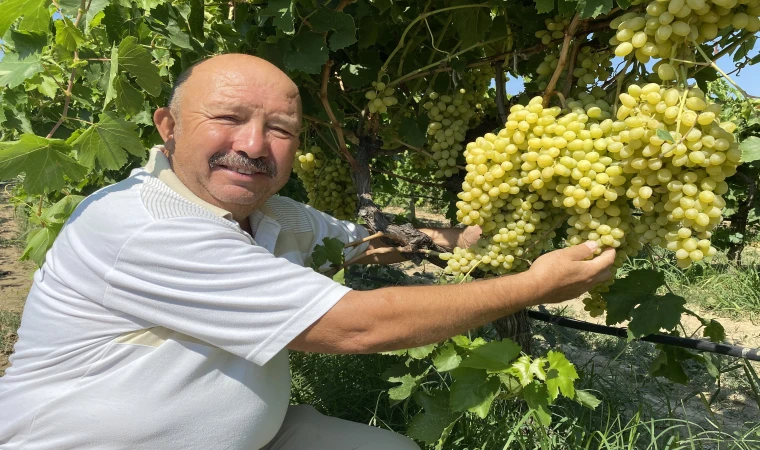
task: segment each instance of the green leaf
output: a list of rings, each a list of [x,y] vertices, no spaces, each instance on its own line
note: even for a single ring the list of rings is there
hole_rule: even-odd
[[[558,397],[559,391],[566,397],[571,398],[575,397],[574,381],[578,379],[578,375],[574,365],[567,360],[563,353],[553,351],[548,351],[547,358],[549,366],[546,372],[546,378],[545,382],[547,387],[548,392],[552,400]]]
[[[422,407],[424,412],[419,413],[412,418],[411,422],[406,434],[413,439],[424,442],[431,445],[438,442],[445,430],[462,417],[461,413],[454,412],[449,409],[449,393],[445,391],[434,391],[430,393],[418,392],[413,397],[416,403]]]
[[[154,64],[151,56],[146,49],[142,48],[137,40],[134,36],[129,36],[120,43],[118,50],[118,57],[119,67],[125,70],[135,77],[138,85],[153,97],[158,96],[161,92],[161,79],[158,68]]]
[[[286,34],[293,34],[295,30],[293,18],[293,2],[290,0],[270,0],[265,8],[262,9],[259,13],[259,17],[264,18],[273,17],[273,25]]]
[[[56,28],[55,43],[68,50],[73,51],[77,49],[86,40],[81,30],[80,30],[66,17],[64,17],[60,20],[53,21]]]
[[[576,390],[575,393],[576,394],[575,399],[582,405],[590,409],[594,409],[602,402],[587,390]]]
[[[333,274],[332,280],[342,285],[345,285],[345,269],[340,269],[334,276]]]
[[[318,270],[329,261],[332,266],[341,266],[343,263],[343,251],[345,247],[344,243],[338,239],[327,237],[323,239],[322,244],[317,244],[314,249],[311,256],[312,260],[311,266],[314,270]]]
[[[682,366],[683,361],[694,358],[693,354],[681,348],[671,346],[657,345],[656,347],[661,351],[652,362],[649,369],[649,373],[654,376],[664,377],[672,381],[683,385],[687,384],[689,379]]]
[[[646,269],[640,269],[629,272],[626,278],[617,280],[604,295],[607,305],[607,314],[606,321],[607,325],[611,325],[625,321],[630,319],[632,311],[637,304],[649,298],[654,297],[657,289],[664,284],[664,275],[656,270]]]
[[[407,348],[407,352],[408,356],[414,359],[421,359],[425,358],[433,352],[437,347],[437,343],[432,343],[434,344],[430,344],[408,349]]]
[[[20,59],[18,54],[6,54],[0,62],[0,86],[4,86],[10,88],[14,88],[18,86],[28,79],[39,73],[43,72],[44,69],[41,63],[39,54],[30,55],[24,59]]]
[[[452,383],[450,393],[450,407],[455,411],[470,411],[482,418],[486,417],[492,403],[499,392],[501,383],[497,376],[489,376],[485,371],[476,369],[459,367],[451,372],[455,381]]]
[[[577,11],[581,14],[581,18],[585,19],[588,18],[594,18],[611,10],[613,6],[612,0],[579,0],[578,2]]]
[[[703,336],[709,338],[711,342],[715,342],[718,343],[723,342],[726,338],[724,327],[720,323],[714,319],[710,319],[706,325],[703,330]]]
[[[536,415],[542,425],[547,426],[551,425],[551,413],[549,409],[549,395],[546,386],[535,381],[523,389],[522,396],[528,405],[528,406]]]
[[[187,20],[190,31],[193,37],[200,40],[204,40],[204,31],[203,27],[204,21],[205,8],[203,0],[190,0],[190,13]]]
[[[118,56],[118,50],[114,43],[112,47],[111,52],[110,70],[109,77],[108,86],[103,107],[103,112],[108,105],[116,96],[116,91],[114,86],[114,82],[118,74],[119,65]]]
[[[93,124],[72,143],[78,151],[79,159],[82,164],[92,168],[96,160],[104,168],[111,170],[120,169],[127,161],[127,152],[137,156],[144,156],[146,150],[136,132],[136,125],[121,119],[110,111],[99,115],[99,122]]]
[[[408,398],[416,391],[424,377],[420,376],[413,376],[410,374],[406,374],[401,377],[392,377],[387,380],[390,382],[401,383],[401,384],[392,388],[388,391],[390,399],[396,402],[402,401]]]
[[[760,138],[755,136],[751,136],[742,141],[739,147],[742,152],[741,161],[745,163],[751,162],[755,161],[760,160]]]
[[[535,377],[541,380],[546,380],[546,372],[543,367],[547,361],[543,358],[537,358],[533,361],[529,355],[523,355],[515,361],[507,372],[508,373],[516,378],[520,383],[520,385],[524,387],[533,382]]]
[[[484,369],[490,372],[498,372],[508,370],[512,365],[512,361],[519,356],[521,348],[518,344],[508,339],[500,341],[492,341],[482,346],[470,351],[468,357],[462,361],[461,367],[466,367],[478,369]]]
[[[351,45],[357,41],[356,36],[356,29],[353,18],[349,15],[342,12],[322,7],[309,16],[309,21],[313,31],[323,33],[333,31],[328,40],[331,51],[337,51]]]
[[[292,47],[285,54],[283,59],[286,67],[289,71],[293,71],[298,70],[308,74],[319,74],[323,64],[327,62],[329,53],[321,35],[308,31],[301,33],[291,40]]]
[[[426,131],[429,120],[425,114],[421,114],[416,117],[403,117],[398,126],[398,130],[399,136],[404,142],[416,147],[422,147],[427,141],[427,135]]]
[[[721,372],[716,363],[717,358],[713,355],[709,353],[704,353],[702,354],[694,355],[694,359],[695,359],[704,365],[706,370],[709,375],[715,379],[719,379]]]
[[[657,129],[656,131],[656,135],[661,139],[666,142],[673,143],[675,142],[673,137],[669,131],[662,129]]]
[[[10,37],[6,42],[12,46],[21,59],[31,55],[41,53],[43,49],[47,44],[47,36],[39,33],[27,33],[11,30]]]
[[[628,329],[635,337],[639,337],[659,332],[660,329],[671,330],[675,328],[680,322],[680,318],[684,312],[684,307],[686,300],[682,297],[669,293],[663,296],[657,296],[649,298],[636,307],[632,313]]]
[[[21,173],[25,173],[23,184],[27,194],[36,195],[61,189],[65,183],[64,176],[68,176],[71,180],[77,181],[83,178],[88,170],[64,154],[71,150],[70,146],[60,139],[48,139],[25,133],[15,144],[7,148],[0,150],[0,179],[7,180],[15,177]]]
[[[113,83],[113,89],[115,97],[115,101],[117,108],[131,116],[136,114],[143,110],[145,98],[142,92],[131,85],[131,83],[122,76],[118,76]]]
[[[22,25],[26,24],[23,30],[41,32],[47,31],[48,22],[46,20],[44,29],[41,29],[39,21],[41,9],[47,12],[45,6],[46,0],[5,0],[0,5],[0,36],[4,35],[10,27],[18,18],[23,16],[25,19],[30,16],[26,21],[22,21]]]
[[[462,358],[457,352],[455,347],[450,342],[442,347],[432,361],[436,369],[440,372],[444,372],[452,370],[460,366]]]
[[[473,7],[455,10],[452,15],[454,24],[461,41],[461,47],[466,48],[475,44],[481,42],[490,29],[492,22],[488,7]]]
[[[111,0],[89,0],[89,7],[87,8],[87,12],[85,16],[85,22],[89,28],[89,26],[97,14],[98,14],[102,11],[110,4]]]
[[[55,80],[48,76],[42,76],[42,80],[38,86],[37,85],[37,90],[44,95],[52,99],[56,96],[59,87]]]
[[[26,246],[19,260],[32,260],[40,267],[43,265],[46,253],[52,246],[57,235],[55,231],[48,228],[38,228],[31,231],[27,236]]]
[[[534,0],[536,4],[536,9],[539,14],[542,14],[550,12],[555,8],[555,0]]]

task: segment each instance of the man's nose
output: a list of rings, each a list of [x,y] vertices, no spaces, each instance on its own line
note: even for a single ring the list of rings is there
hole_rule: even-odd
[[[259,124],[254,121],[250,121],[243,126],[239,128],[234,140],[232,150],[245,153],[249,158],[254,159],[269,156],[269,144],[266,138],[265,128],[264,124]]]

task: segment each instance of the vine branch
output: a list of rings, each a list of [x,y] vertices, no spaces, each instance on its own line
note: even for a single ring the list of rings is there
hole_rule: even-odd
[[[352,168],[355,168],[358,164],[347,148],[343,131],[330,105],[327,92],[331,69],[334,63],[334,60],[328,60],[323,67],[321,88],[319,96],[330,120],[330,126],[335,130],[338,139],[340,152],[345,156]]]
[[[545,90],[543,97],[543,103],[545,107],[547,106],[550,98],[554,91],[567,61],[569,51],[570,51],[571,42],[578,28],[580,20],[580,16],[577,12],[568,27],[565,30],[564,38],[559,59],[558,64]]]
[[[496,97],[496,101],[499,117],[502,123],[503,124],[507,122],[506,93],[506,89],[504,77],[504,68],[498,61],[495,64],[496,73],[495,77]]]

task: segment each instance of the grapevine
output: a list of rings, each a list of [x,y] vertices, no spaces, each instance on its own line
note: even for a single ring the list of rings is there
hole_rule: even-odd
[[[325,154],[319,146],[312,146],[307,153],[300,150],[296,152],[293,169],[306,188],[310,206],[320,210],[331,212],[336,218],[347,219],[354,216],[356,207],[356,194],[350,174],[349,164],[339,159],[331,158]]]

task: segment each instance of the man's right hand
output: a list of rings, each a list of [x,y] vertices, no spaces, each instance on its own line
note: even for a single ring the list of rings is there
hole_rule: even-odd
[[[527,273],[532,276],[539,293],[537,304],[546,303],[555,303],[578,297],[589,290],[595,285],[608,280],[613,276],[612,267],[615,257],[615,249],[607,248],[598,256],[588,259],[593,256],[597,246],[595,242],[589,241],[575,246],[550,252],[541,256],[534,261]]]

